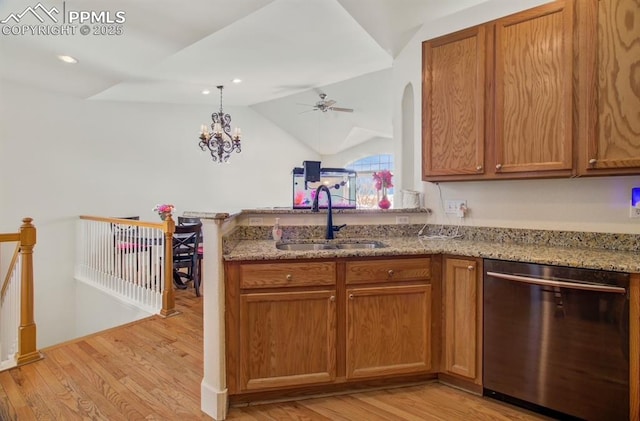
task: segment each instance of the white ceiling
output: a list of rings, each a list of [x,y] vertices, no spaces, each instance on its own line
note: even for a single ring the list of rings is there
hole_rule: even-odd
[[[217,109],[220,97],[215,85],[224,85],[224,105],[250,106],[320,153],[332,154],[374,138],[391,138],[390,70],[394,59],[423,23],[487,1],[483,0],[225,0],[69,0],[41,0],[43,7],[63,10],[124,11],[127,19],[122,25],[123,35],[82,35],[58,36],[0,35],[0,78],[15,81],[89,100],[100,100],[182,104],[208,104]],[[354,113],[306,111],[311,108],[299,104],[314,104],[322,91],[340,107],[354,108]],[[0,0],[0,20],[36,6],[37,0]],[[55,58],[59,54],[68,54],[80,60],[76,65],[66,65]],[[25,15],[20,24],[38,24],[34,15]],[[231,78],[243,79],[242,84],[231,84]],[[213,90],[210,96],[200,94],[206,88]]]

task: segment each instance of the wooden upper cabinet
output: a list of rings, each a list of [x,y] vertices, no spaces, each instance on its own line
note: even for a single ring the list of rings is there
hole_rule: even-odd
[[[570,176],[574,174],[573,137],[574,129],[574,75],[573,70],[574,0],[560,0],[423,43],[423,180],[428,181],[478,179]]]
[[[533,176],[547,176],[541,172],[556,171],[555,176],[570,175],[573,167],[573,18],[573,0],[555,2],[500,19],[495,22],[495,149],[494,164],[496,174],[533,172]]]
[[[637,0],[580,0],[578,4],[579,74],[579,96],[578,104],[580,148],[578,163],[579,175],[640,174],[640,7]]]
[[[423,176],[425,180],[447,179],[451,176],[470,176],[476,177],[484,172],[485,116],[485,99],[486,27],[479,26],[423,43]]]

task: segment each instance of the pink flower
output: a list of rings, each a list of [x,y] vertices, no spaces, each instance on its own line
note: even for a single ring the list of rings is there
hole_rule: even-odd
[[[172,213],[175,207],[171,204],[157,204],[154,208],[153,210],[157,212],[159,214],[168,213]]]
[[[374,172],[372,175],[375,181],[375,189],[380,190],[383,188],[389,188],[393,187],[392,179],[393,175],[389,170],[380,170],[382,171]]]

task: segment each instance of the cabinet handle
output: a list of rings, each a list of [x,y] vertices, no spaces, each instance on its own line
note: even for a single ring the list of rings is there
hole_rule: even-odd
[[[354,295],[353,294],[349,294],[349,299],[352,300],[354,299]]]
[[[336,298],[333,294],[331,297],[330,295],[329,301],[331,302],[335,302]]]
[[[597,163],[597,159],[593,158],[591,159],[587,162],[591,165],[595,165]]]
[[[502,168],[502,164],[498,164],[495,166],[496,170],[500,171]]]
[[[394,272],[391,268],[388,272],[388,276],[391,277],[394,275]]]
[[[476,168],[477,173],[478,172],[482,171],[483,167],[482,165],[478,165]]]
[[[470,265],[467,267],[468,271],[472,271],[474,270],[474,266]]]
[[[286,280],[289,281],[291,281],[293,277],[291,274],[287,274],[286,276]]]

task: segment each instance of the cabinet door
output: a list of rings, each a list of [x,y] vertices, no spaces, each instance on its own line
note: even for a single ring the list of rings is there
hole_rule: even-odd
[[[578,14],[580,23],[579,34],[580,45],[579,72],[580,90],[579,94],[580,142],[580,152],[578,166],[580,174],[604,175],[609,174],[640,174],[640,7],[637,0],[586,0],[579,2]]]
[[[571,175],[573,163],[572,151],[573,97],[573,0],[557,1],[498,20],[495,26],[495,175],[531,172],[531,176],[542,176],[544,171],[556,171],[555,175]]]
[[[347,289],[347,305],[346,316],[347,332],[346,355],[346,375],[347,379],[427,372],[431,369],[430,335],[431,331],[431,285],[421,285],[395,286],[371,288],[357,288]]]
[[[484,173],[485,115],[485,70],[486,30],[483,25],[423,43],[423,178],[426,182],[456,175],[478,176]]]
[[[474,380],[479,377],[477,368],[478,354],[478,273],[476,261],[463,259],[447,258],[445,265],[445,279],[443,287],[444,295],[444,367],[445,371]]]
[[[336,315],[335,290],[240,294],[240,390],[253,390],[330,382],[334,380],[336,375]]]

